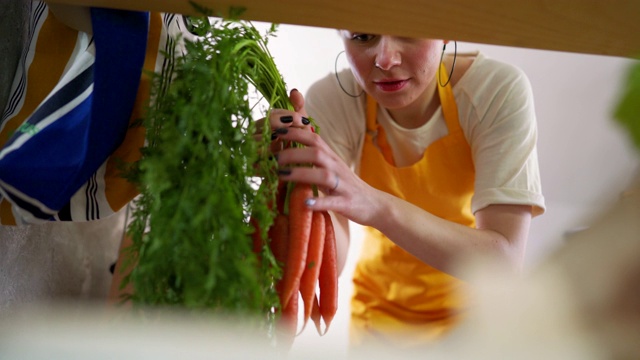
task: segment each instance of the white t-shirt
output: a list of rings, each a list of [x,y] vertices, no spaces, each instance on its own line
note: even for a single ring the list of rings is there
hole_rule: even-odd
[[[536,146],[537,131],[533,97],[529,80],[521,70],[513,66],[490,59],[479,53],[461,56],[475,56],[475,60],[452,89],[457,104],[460,124],[471,149],[476,172],[475,191],[471,205],[473,213],[491,204],[509,204],[532,205],[534,217],[544,212],[544,199],[542,194]],[[345,94],[338,84],[335,74],[331,74],[312,85],[306,96],[306,110],[319,126],[321,135],[340,157],[358,173],[366,128],[365,105],[366,100],[364,95],[355,98]],[[407,129],[397,124],[386,110],[378,106],[378,122],[384,128],[397,166],[407,166],[419,160],[427,146],[448,133],[441,108],[437,109],[432,118],[419,128]],[[350,94],[356,95],[362,92],[350,70],[343,70],[338,74],[342,85]]]

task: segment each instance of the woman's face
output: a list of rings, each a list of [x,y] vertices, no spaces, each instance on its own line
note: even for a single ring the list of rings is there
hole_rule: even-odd
[[[440,40],[416,39],[384,35],[376,35],[345,31],[341,31],[346,53],[353,73],[358,83],[384,107],[390,109],[401,109],[412,105],[419,101],[429,101],[435,87],[435,75],[438,68],[443,42]]]

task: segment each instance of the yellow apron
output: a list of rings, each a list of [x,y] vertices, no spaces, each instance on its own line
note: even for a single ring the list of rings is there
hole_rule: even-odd
[[[377,344],[384,343],[395,346],[409,346],[421,344],[438,338],[458,322],[466,305],[464,282],[423,263],[396,245],[374,228],[366,228],[362,254],[354,272],[354,291],[352,302],[351,341],[354,346],[373,341]],[[401,198],[439,217],[471,227],[475,227],[475,220],[470,208],[474,187],[475,171],[470,149],[459,123],[457,109],[450,83],[445,87],[438,86],[438,92],[448,132],[446,136],[434,142],[426,149],[422,159],[410,166],[396,167],[385,139],[382,127],[377,124],[377,105],[372,97],[367,99],[367,132],[361,160],[361,178],[373,187]],[[442,74],[446,72],[442,64]]]

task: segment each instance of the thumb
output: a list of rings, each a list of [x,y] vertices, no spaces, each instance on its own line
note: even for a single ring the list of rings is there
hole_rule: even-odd
[[[307,115],[305,110],[304,109],[304,98],[301,92],[296,89],[292,89],[290,93],[290,100],[294,108],[294,111],[302,114],[305,116]]]

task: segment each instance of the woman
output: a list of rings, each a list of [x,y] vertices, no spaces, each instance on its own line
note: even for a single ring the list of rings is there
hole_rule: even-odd
[[[536,151],[537,132],[530,85],[525,75],[514,67],[485,58],[482,54],[443,56],[448,41],[407,38],[340,31],[351,69],[320,80],[311,87],[306,104],[301,94],[294,90],[290,96],[296,112],[278,110],[271,113],[269,120],[279,139],[301,142],[306,148],[281,150],[277,157],[282,180],[317,184],[323,191],[323,196],[308,199],[307,204],[314,210],[330,210],[336,217],[340,267],[344,265],[349,242],[348,219],[366,227],[364,248],[354,274],[354,293],[352,301],[352,341],[357,344],[369,341],[385,341],[397,345],[417,344],[443,335],[459,320],[468,302],[464,298],[465,283],[456,264],[470,255],[480,254],[491,257],[517,271],[522,267],[531,218],[544,212],[544,200],[541,193]],[[312,116],[320,127],[319,135],[309,130],[307,116]],[[294,166],[301,163],[314,163],[314,168]]]

